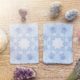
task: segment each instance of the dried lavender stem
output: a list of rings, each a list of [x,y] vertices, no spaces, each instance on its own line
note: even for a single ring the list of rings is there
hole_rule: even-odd
[[[77,77],[75,72],[73,71],[70,75],[67,80],[77,80]]]
[[[73,71],[70,75],[67,80],[80,80],[80,60],[79,58],[78,62],[77,62],[75,67]]]

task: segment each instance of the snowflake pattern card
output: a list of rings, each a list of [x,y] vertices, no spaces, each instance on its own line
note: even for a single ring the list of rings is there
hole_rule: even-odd
[[[43,59],[44,63],[49,64],[56,64],[54,63],[59,64],[71,64],[73,62],[72,51],[72,40],[73,30],[73,26],[71,24],[59,23],[48,23],[44,25],[44,30],[43,34],[44,44],[43,55]]]
[[[21,64],[34,63],[38,63],[38,28],[37,24],[33,24],[35,23],[31,24],[20,24],[12,25],[10,29],[10,63],[13,64]]]

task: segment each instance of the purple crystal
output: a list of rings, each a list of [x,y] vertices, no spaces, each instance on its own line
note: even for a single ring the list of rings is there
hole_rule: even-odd
[[[31,68],[19,67],[15,69],[17,70],[14,71],[14,80],[28,80],[32,79],[36,77],[36,72]]]

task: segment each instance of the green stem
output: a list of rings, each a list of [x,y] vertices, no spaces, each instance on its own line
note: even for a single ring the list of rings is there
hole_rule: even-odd
[[[67,80],[77,80],[77,77],[75,71],[73,71],[70,76],[69,76]]]

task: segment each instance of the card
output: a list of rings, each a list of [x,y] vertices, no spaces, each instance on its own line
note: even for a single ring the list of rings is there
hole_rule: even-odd
[[[46,23],[48,24],[44,24],[44,30],[43,34],[44,44],[43,55],[43,59],[44,63],[49,64],[56,64],[54,63],[59,64],[71,64],[73,62],[72,49],[72,40],[73,30],[73,26],[71,24],[59,23]]]
[[[38,25],[34,23],[30,24],[16,24],[11,26],[10,31],[10,63],[13,64],[21,64],[34,63],[38,63],[39,60],[38,57],[39,59],[38,54]]]

